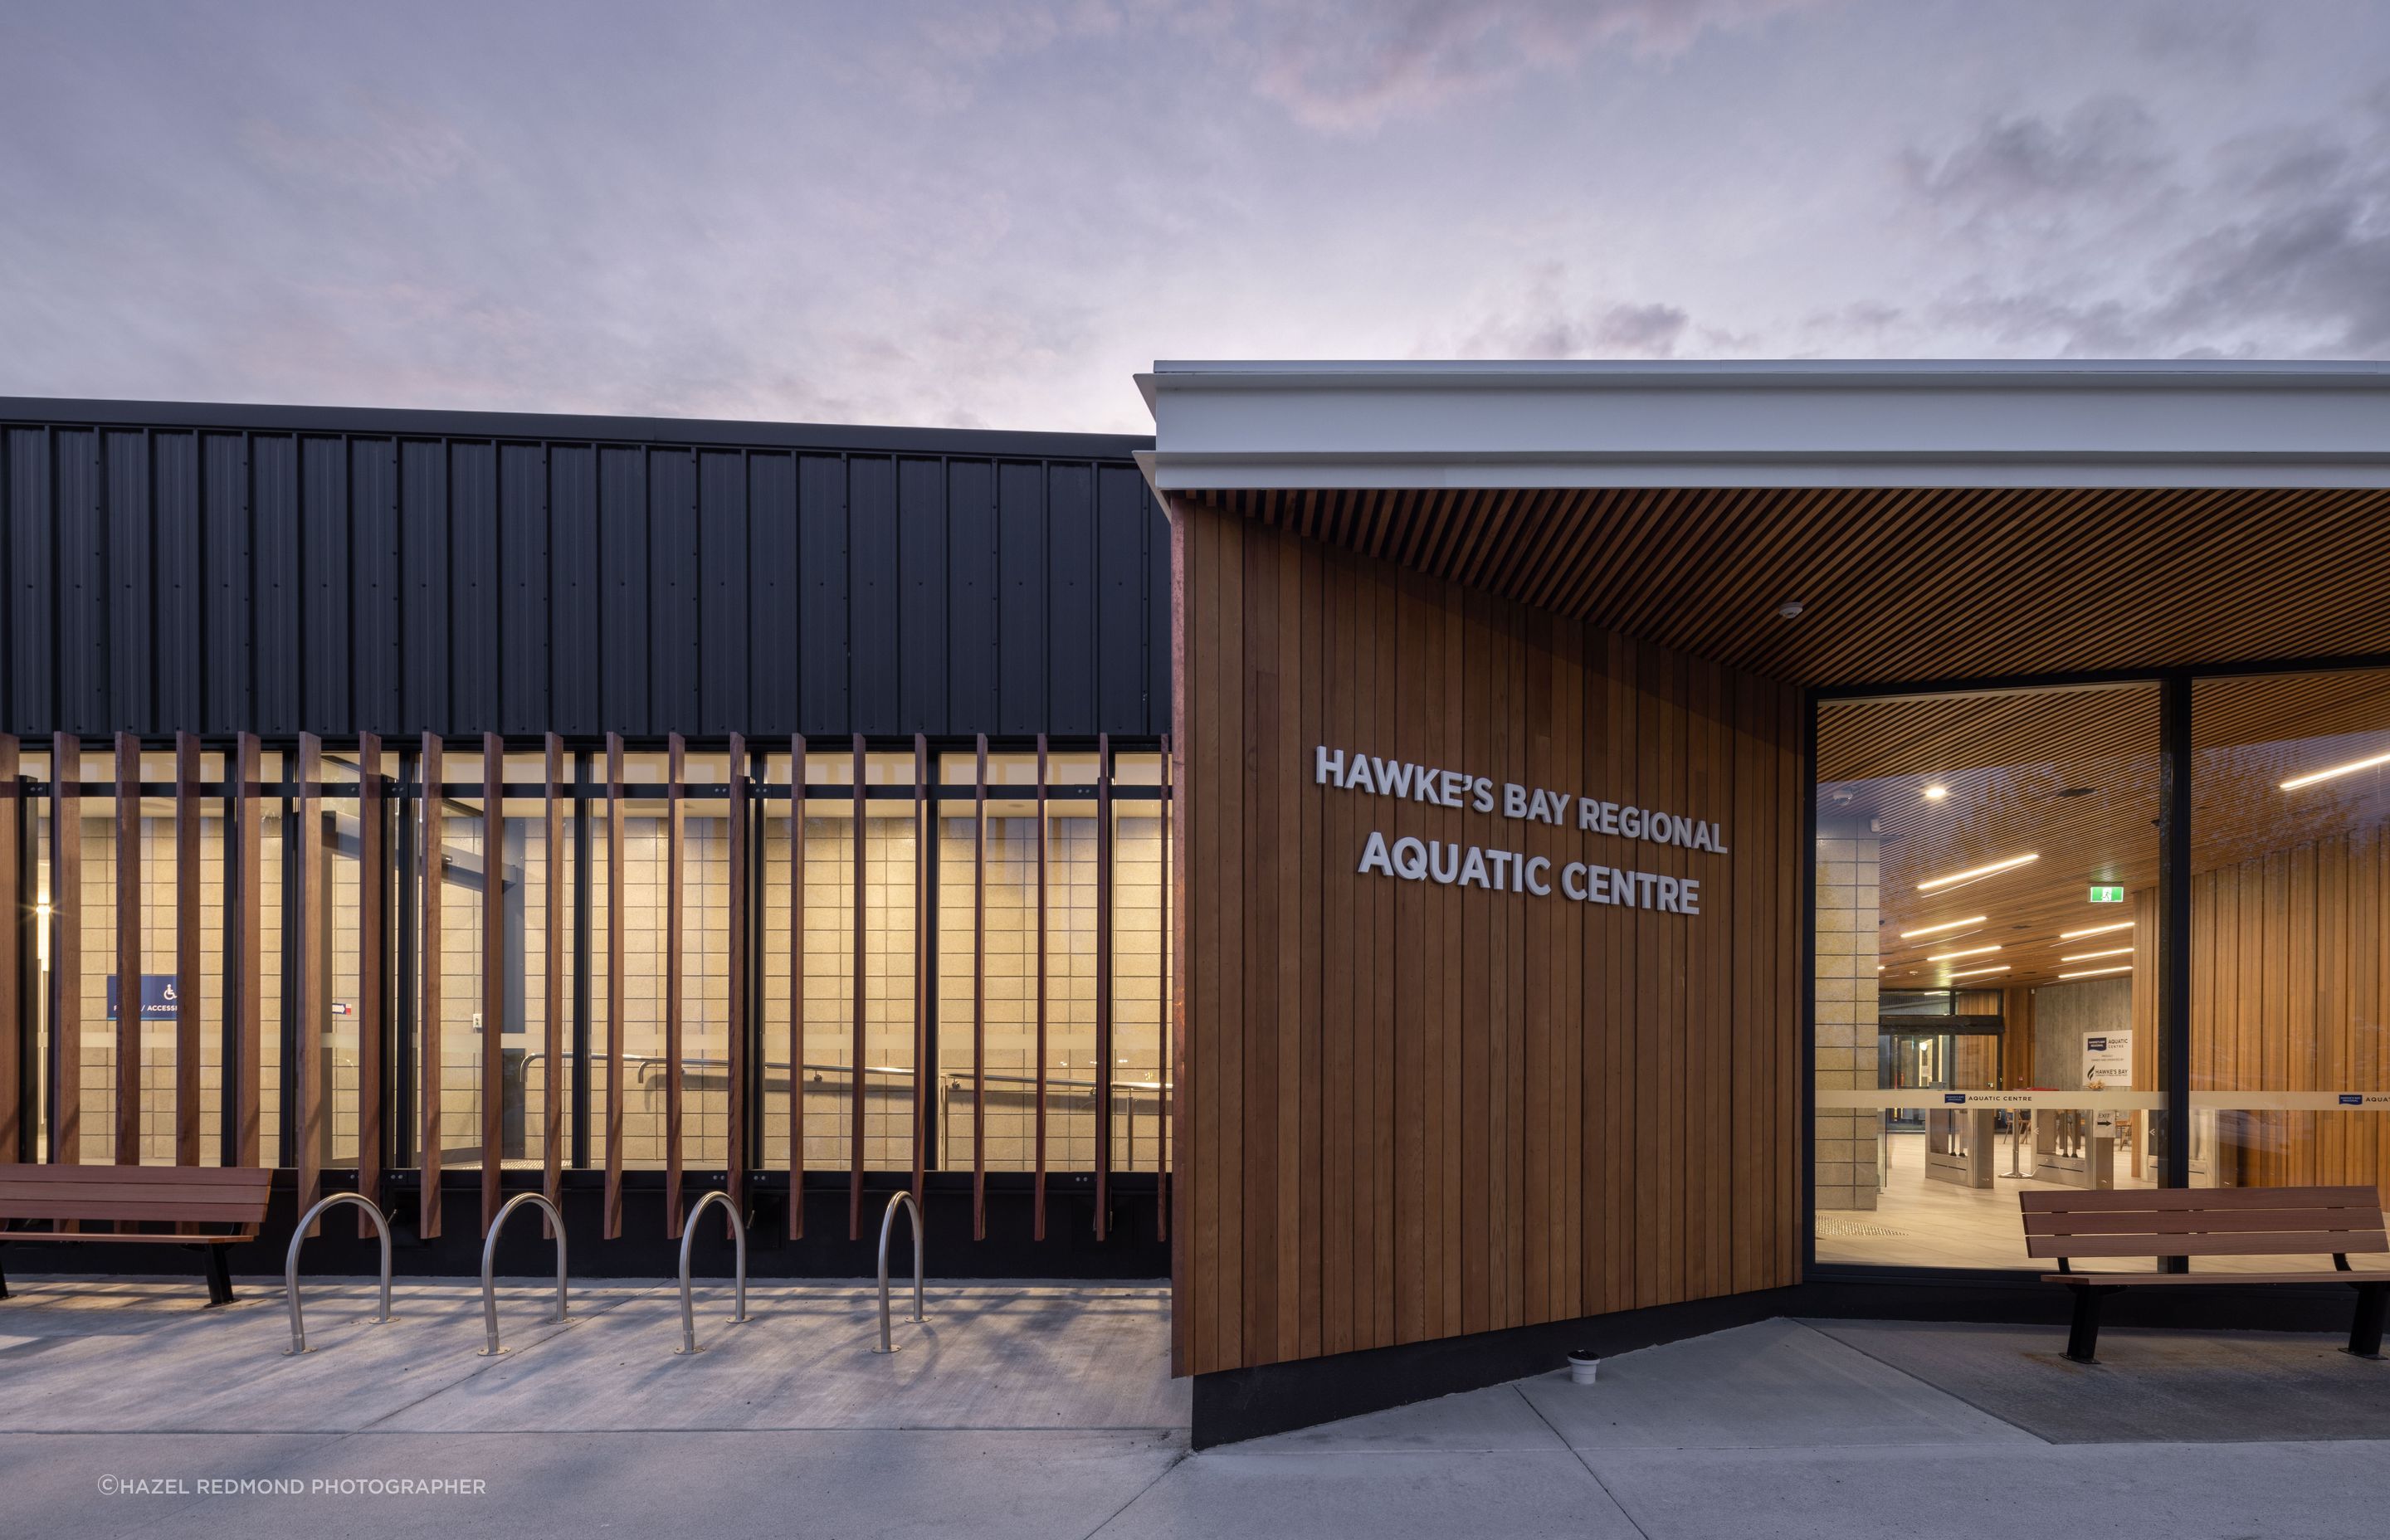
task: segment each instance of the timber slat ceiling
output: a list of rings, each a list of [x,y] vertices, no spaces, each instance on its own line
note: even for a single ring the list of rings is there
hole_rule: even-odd
[[[1866,489],[1520,489],[1215,491],[1175,494],[1700,657],[1789,682],[1825,686],[2160,667],[2264,658],[2353,656],[2390,652],[2390,608],[2360,597],[2390,587],[2390,492],[2375,490]],[[1805,609],[1796,621],[1779,618],[1777,607],[1796,598]]]
[[[2143,685],[1821,701],[1818,718],[1818,815],[1821,827],[1870,825],[1880,839],[1882,982],[1888,987],[1940,987],[1953,969],[2006,965],[2010,971],[1956,982],[2005,985],[2052,982],[2061,971],[2131,963],[2129,956],[2066,963],[2063,956],[2129,943],[2122,934],[2060,944],[2061,931],[2132,918],[2134,908],[2088,905],[2085,889],[2095,880],[2152,890],[2157,880],[2159,768],[2158,688]],[[2203,874],[2390,820],[2390,770],[2373,769],[2286,793],[2280,783],[2304,773],[2390,751],[2390,669],[2203,678],[2192,688],[2192,870]],[[1932,893],[1917,892],[1916,882],[2031,851],[2041,857],[2033,866]],[[1903,943],[1898,931],[1980,913],[1985,926]],[[1924,962],[1934,954],[1997,943],[2002,950],[1936,966]],[[1947,789],[1938,802],[1922,795],[1929,784]]]

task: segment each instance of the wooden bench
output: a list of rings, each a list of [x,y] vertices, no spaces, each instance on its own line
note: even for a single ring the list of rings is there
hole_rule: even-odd
[[[253,1238],[265,1215],[272,1173],[263,1169],[176,1166],[0,1164],[0,1244],[39,1243],[162,1244],[196,1248],[205,1259],[211,1305],[233,1301],[225,1248]],[[17,1228],[19,1222],[49,1222],[46,1231]],[[7,1297],[5,1276],[0,1276],[0,1300]],[[143,1229],[151,1224],[171,1226],[163,1231]],[[201,1229],[220,1226],[234,1226],[229,1232]],[[92,1229],[69,1228],[73,1225],[102,1226]]]
[[[2028,1256],[2056,1258],[2061,1271],[2042,1277],[2075,1290],[2073,1323],[2065,1356],[2078,1363],[2094,1364],[2101,1299],[2125,1289],[2144,1287],[2345,1283],[2358,1290],[2356,1314],[2346,1352],[2378,1359],[2390,1297],[2390,1272],[2353,1274],[2348,1254],[2390,1252],[2379,1195],[2372,1186],[2322,1187],[2022,1191],[2020,1195]],[[2220,1256],[2296,1257],[2332,1255],[2334,1268],[2253,1272],[2074,1271],[2070,1264],[2083,1259]]]

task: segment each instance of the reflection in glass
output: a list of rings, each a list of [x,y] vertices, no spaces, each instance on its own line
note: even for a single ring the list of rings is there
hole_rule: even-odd
[[[1821,703],[1818,714],[1814,931],[1817,1111],[1815,1140],[1817,1253],[1820,1263],[1996,1268],[2035,1265],[2024,1254],[2016,1190],[2024,1187],[2147,1185],[2158,1179],[2151,1131],[2161,1065],[2152,989],[2135,982],[2133,947],[2155,943],[2158,844],[2157,690],[2138,686],[2090,689],[1997,691]],[[2109,948],[2076,933],[2106,924],[2129,955],[2085,961],[2080,953]],[[1966,1092],[2022,1093],[2016,1106],[1972,1104]],[[2093,902],[2113,888],[2124,903]]]
[[[2226,1187],[2390,1186],[2390,1144],[2383,1122],[2390,1079],[2390,671],[2374,669],[2204,680],[2195,683],[2191,973],[2191,1183]],[[2384,1266],[2384,1257],[2358,1255],[2354,1266]],[[2235,1259],[2202,1259],[2194,1267],[2227,1266]]]

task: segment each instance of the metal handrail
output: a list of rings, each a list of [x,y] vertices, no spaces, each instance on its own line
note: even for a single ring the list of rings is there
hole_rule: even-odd
[[[698,1226],[699,1217],[710,1204],[719,1203],[729,1217],[736,1247],[735,1293],[732,1324],[743,1324],[748,1318],[745,1307],[746,1246],[743,1222],[727,1192],[717,1189],[702,1194],[685,1219],[679,1263],[680,1297],[684,1337],[683,1346],[675,1350],[675,1355],[693,1354],[700,1351],[695,1336],[691,1285],[691,1247]]]
[[[880,1346],[871,1350],[876,1355],[900,1352],[891,1337],[889,1277],[889,1244],[899,1204],[909,1208],[915,1255],[914,1298],[913,1312],[908,1324],[924,1324],[923,1288],[925,1264],[924,1222],[920,1203],[910,1191],[900,1191],[893,1195],[883,1214],[878,1254],[878,1276],[880,1304]]]
[[[302,1246],[312,1225],[328,1209],[347,1202],[360,1206],[372,1216],[380,1241],[380,1312],[372,1324],[386,1324],[395,1319],[392,1312],[392,1238],[385,1216],[376,1204],[357,1192],[343,1192],[328,1196],[313,1206],[295,1226],[286,1259],[286,1290],[292,1343],[283,1355],[298,1355],[312,1351],[305,1343],[298,1278],[298,1263]]]
[[[482,1274],[486,1344],[477,1356],[496,1356],[507,1351],[501,1346],[496,1317],[494,1278],[495,1250],[505,1222],[515,1210],[526,1203],[534,1203],[546,1213],[554,1230],[557,1248],[557,1295],[555,1314],[546,1324],[569,1324],[566,1228],[559,1208],[542,1193],[526,1191],[509,1200],[495,1216],[485,1241]]]

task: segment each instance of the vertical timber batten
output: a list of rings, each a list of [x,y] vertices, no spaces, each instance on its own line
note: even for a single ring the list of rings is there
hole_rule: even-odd
[[[443,892],[446,863],[442,825],[444,795],[443,741],[436,734],[425,733],[422,741],[418,808],[419,976],[418,1081],[420,1106],[418,1235],[427,1240],[442,1234],[441,1178],[443,1168],[443,1001],[442,978]]]
[[[1035,962],[1034,1172],[1033,1239],[1042,1241],[1047,1238],[1047,1085],[1048,992],[1047,988],[1048,905],[1048,742],[1042,732],[1036,738],[1035,836],[1036,841]]]
[[[930,759],[926,735],[917,734],[914,740],[915,904],[914,924],[913,1075],[910,1190],[918,1202],[927,1201],[924,1180],[928,1149],[929,1064],[932,960],[933,955],[932,902],[930,878],[932,838],[929,792]]]
[[[504,741],[498,735],[485,732],[482,742],[481,949],[480,1187],[482,1201],[481,1232],[486,1238],[501,1204],[506,1095],[504,1066],[505,999],[505,928]]]
[[[973,1192],[974,1240],[986,1238],[985,1094],[985,993],[986,895],[985,872],[988,743],[986,734],[978,734],[975,742],[975,764],[973,858],[972,1068]]]
[[[298,775],[299,964],[296,1003],[296,1096],[297,1209],[303,1213],[318,1200],[325,1142],[325,1026],[328,1014],[325,993],[327,875],[322,827],[321,740],[315,734],[302,733],[299,738]],[[310,1235],[320,1233],[320,1220],[308,1230]]]
[[[791,735],[790,834],[790,866],[789,1023],[788,1030],[789,1077],[788,1235],[790,1239],[803,1238],[804,1232],[805,1112],[804,1102],[805,978],[804,956],[805,898],[805,829],[806,744],[803,735]]]
[[[118,989],[115,1033],[115,1098],[112,1156],[116,1164],[141,1163],[141,1082],[143,895],[140,841],[141,749],[137,736],[121,731],[114,741],[115,797],[115,967]]]
[[[666,1064],[665,1149],[665,1213],[667,1238],[678,1239],[683,1233],[684,1031],[684,835],[686,741],[677,732],[668,737],[667,801],[666,945],[664,1044]]]
[[[1096,1042],[1094,1172],[1095,1206],[1094,1235],[1099,1242],[1107,1238],[1109,1231],[1113,1105],[1113,896],[1116,890],[1112,870],[1111,755],[1108,733],[1099,735],[1097,771],[1097,831]]]
[[[238,923],[234,930],[236,991],[233,1069],[225,1094],[236,1105],[235,1145],[227,1162],[250,1168],[259,1165],[263,1097],[262,1020],[263,964],[262,833],[263,817],[263,750],[257,734],[242,733],[237,744],[236,781]]]
[[[1176,946],[1173,926],[1176,912],[1171,841],[1176,819],[1172,737],[1166,734],[1161,738],[1159,772],[1163,799],[1158,822],[1159,855],[1158,888],[1160,965],[1157,980],[1159,1072],[1156,1200],[1156,1240],[1166,1242],[1170,1238],[1172,1131],[1176,1121],[1176,1101],[1174,980]]]
[[[606,742],[608,852],[606,953],[607,1049],[605,1171],[603,1238],[615,1238],[621,1235],[624,1091],[623,1076],[625,1053],[623,905],[624,877],[623,739],[619,733],[608,733]]]
[[[567,793],[564,784],[565,758],[561,736],[552,732],[545,736],[544,863],[546,895],[543,922],[544,1032],[544,1067],[542,1105],[543,1191],[550,1202],[560,1204],[566,1088],[564,1022],[563,918],[566,908],[565,864],[562,811]],[[553,1236],[553,1221],[542,1213],[543,1235]]]
[[[25,917],[32,907],[26,900],[21,839],[24,802],[19,742],[14,735],[0,734],[0,1164],[19,1163],[30,1152],[24,1145],[30,1122],[24,1115],[28,1088],[23,1072],[26,1044],[20,986],[21,948]]]
[[[384,923],[387,836],[381,740],[376,734],[361,734],[358,752],[360,882],[358,971],[357,1192],[380,1207],[382,1174],[387,1159],[385,1005],[386,928]],[[353,1216],[361,1240],[376,1235],[371,1217],[360,1209]]]
[[[852,879],[852,956],[850,980],[851,1045],[850,1106],[850,1241],[862,1238],[866,1133],[866,1043],[867,841],[866,815],[867,766],[865,738],[858,733],[852,738],[851,875]]]
[[[82,743],[74,734],[54,734],[51,764],[51,966],[49,1005],[51,1020],[49,1161],[59,1165],[82,1162],[81,833]]]
[[[749,922],[748,814],[751,792],[749,757],[745,738],[734,733],[729,738],[726,822],[727,853],[726,962],[727,1108],[726,1112],[726,1190],[735,1213],[743,1216],[752,1068],[748,1050],[747,964]],[[726,1235],[730,1222],[726,1215]]]

